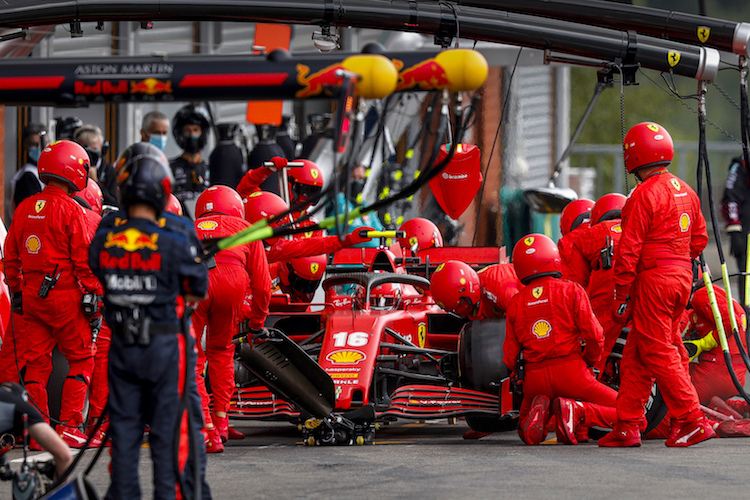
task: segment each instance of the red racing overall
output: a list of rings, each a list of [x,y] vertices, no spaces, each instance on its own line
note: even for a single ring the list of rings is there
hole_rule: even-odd
[[[622,235],[615,257],[615,291],[617,303],[628,297],[632,310],[633,327],[628,337],[621,364],[621,383],[617,401],[618,420],[636,427],[641,421],[654,378],[673,417],[679,422],[696,420],[702,418],[696,393],[690,381],[683,361],[682,344],[675,341],[680,316],[688,302],[692,281],[691,259],[698,257],[708,241],[705,222],[697,195],[688,185],[664,169],[655,171],[638,186],[627,201],[622,211]]]
[[[591,425],[593,421],[613,422],[616,391],[597,381],[587,366],[599,359],[603,343],[602,328],[592,313],[589,300],[584,289],[578,284],[548,276],[533,279],[514,298],[507,313],[505,341],[503,347],[503,361],[511,371],[516,371],[518,355],[523,351],[525,375],[523,382],[524,395],[519,417],[519,433],[522,439],[527,442],[521,430],[535,395],[545,395],[552,399],[560,397],[580,400],[596,404],[588,405],[586,425]]]
[[[480,281],[481,295],[479,308],[476,316],[469,319],[504,318],[512,300],[524,286],[518,278],[512,264],[496,264],[483,268],[477,272]]]

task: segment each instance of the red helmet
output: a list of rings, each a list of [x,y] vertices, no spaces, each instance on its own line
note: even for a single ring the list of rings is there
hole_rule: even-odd
[[[299,302],[310,302],[325,273],[327,258],[326,253],[321,255],[302,257],[289,260],[279,268],[280,287],[282,291],[289,294],[295,300]]]
[[[621,218],[621,211],[628,197],[618,193],[609,193],[599,198],[591,211],[590,220],[591,225],[593,225],[606,220],[617,219]]]
[[[643,167],[667,165],[672,161],[674,154],[674,146],[670,134],[661,126],[652,122],[643,122],[632,127],[624,137],[624,160],[627,171],[631,173]]]
[[[404,222],[398,230],[406,233],[406,238],[398,238],[398,241],[402,248],[407,249],[411,249],[415,252],[432,248],[443,247],[443,241],[442,236],[436,225],[428,219],[422,218],[414,218]]]
[[[369,303],[372,310],[393,310],[398,309],[401,303],[401,298],[402,292],[400,284],[392,283],[384,283],[375,287],[371,290]],[[365,287],[358,285],[355,295],[355,303],[360,309],[364,309],[364,305],[366,301],[366,292]]]
[[[195,213],[198,218],[210,213],[215,213],[244,218],[245,213],[242,199],[238,193],[230,187],[222,185],[217,185],[208,188],[200,194],[196,202]]]
[[[40,180],[45,183],[55,180],[65,183],[69,188],[71,194],[82,190],[86,187],[90,160],[88,154],[84,148],[77,143],[67,140],[61,140],[53,143],[44,148],[38,161],[38,171]]]
[[[439,266],[432,276],[430,289],[435,302],[444,310],[464,316],[469,316],[477,306],[481,297],[480,280],[478,275],[470,266],[463,262],[455,260],[449,260]]]
[[[529,234],[516,243],[512,255],[514,268],[519,279],[525,285],[529,283],[532,279],[543,276],[561,276],[561,260],[558,248],[554,241],[542,234]]]
[[[295,160],[305,164],[301,167],[292,167],[287,170],[287,175],[290,193],[292,198],[292,204],[304,202],[316,195],[322,190],[324,181],[322,172],[318,166],[313,162],[305,159]]]
[[[83,190],[78,191],[74,195],[75,200],[85,207],[101,215],[103,206],[103,194],[97,182],[90,178],[88,178],[86,186]]]
[[[181,204],[174,194],[170,193],[164,210],[171,213],[182,216],[184,215]]]
[[[277,195],[271,192],[265,191],[257,191],[252,193],[246,198],[242,200],[244,205],[245,214],[245,218],[249,223],[253,224],[263,219],[278,215],[287,211],[289,207],[286,202]],[[282,218],[274,220],[270,225],[272,227],[278,227],[291,222],[291,217],[288,215]],[[278,239],[278,237],[266,238],[266,243],[273,245]]]
[[[593,200],[587,199],[578,199],[567,204],[563,209],[560,220],[560,228],[562,236],[564,236],[568,233],[582,224],[589,221],[590,217],[590,213],[595,204]]]

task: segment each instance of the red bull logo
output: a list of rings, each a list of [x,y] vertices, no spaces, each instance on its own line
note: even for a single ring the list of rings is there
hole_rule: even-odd
[[[139,82],[130,82],[130,93],[133,94],[155,95],[160,94],[170,94],[173,92],[172,87],[172,82],[170,81],[163,82],[154,78],[147,78]]]
[[[451,82],[444,68],[433,58],[422,61],[400,72],[396,91],[411,89],[417,87],[423,90],[443,89],[449,87]]]
[[[345,69],[342,64],[337,63],[328,66],[310,75],[310,70],[309,66],[302,64],[297,64],[297,81],[303,88],[296,92],[295,96],[298,98],[305,98],[320,95],[326,87],[340,87],[344,78],[336,75],[336,71]]]
[[[161,270],[161,253],[155,253],[147,258],[138,253],[126,253],[123,257],[118,257],[111,255],[105,251],[100,251],[100,264],[103,268],[108,269],[136,270],[147,271],[157,271]]]
[[[158,248],[157,242],[158,238],[158,233],[148,234],[144,233],[134,228],[129,228],[124,231],[117,233],[112,232],[108,233],[104,244],[104,248],[121,248],[128,252],[134,252],[140,250],[147,249],[156,251]]]

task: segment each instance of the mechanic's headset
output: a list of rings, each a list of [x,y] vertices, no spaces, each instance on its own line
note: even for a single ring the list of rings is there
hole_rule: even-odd
[[[102,132],[101,130],[92,126],[85,125],[76,129],[73,137],[74,141],[80,144],[79,139],[82,134],[86,133],[101,134]],[[102,143],[102,147],[99,155],[101,159],[108,154],[110,147],[110,142],[105,140]],[[88,150],[88,146],[84,148]]]

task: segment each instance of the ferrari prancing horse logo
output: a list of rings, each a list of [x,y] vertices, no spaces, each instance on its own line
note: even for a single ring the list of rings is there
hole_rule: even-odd
[[[524,239],[524,244],[528,245],[526,246],[530,246],[532,245],[534,241],[534,237],[528,237]]]
[[[319,268],[319,264],[317,263],[312,263],[310,266],[311,273],[314,275],[317,274]]]
[[[46,204],[46,201],[44,200],[38,200],[35,205],[35,211],[36,213],[40,213],[42,211]]]
[[[543,287],[537,287],[533,289],[532,290],[532,294],[534,298],[538,299],[542,295],[543,291]]]
[[[678,191],[682,190],[681,189],[681,186],[678,180],[673,178],[672,180],[671,178],[671,182],[674,188]]]
[[[667,57],[669,66],[671,67],[675,67],[679,62],[681,58],[681,53],[677,51],[669,51]]]
[[[706,43],[709,38],[710,34],[711,31],[709,27],[703,26],[699,26],[697,29],[697,36],[700,42],[702,43]]]

